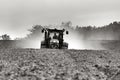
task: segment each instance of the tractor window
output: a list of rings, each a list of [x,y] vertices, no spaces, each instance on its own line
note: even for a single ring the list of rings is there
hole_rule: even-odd
[[[59,33],[50,33],[50,37],[53,39],[58,39],[59,35]]]
[[[53,38],[54,34],[55,33],[50,33],[49,37],[52,38]]]
[[[53,39],[58,39],[58,37],[59,37],[57,33],[54,33]]]

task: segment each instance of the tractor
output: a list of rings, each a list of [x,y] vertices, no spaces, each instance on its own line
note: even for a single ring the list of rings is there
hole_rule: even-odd
[[[59,30],[55,28],[56,29],[43,28],[42,31],[43,34],[44,32],[44,39],[45,40],[41,41],[41,48],[55,49],[68,49],[68,43],[64,42],[63,36],[65,31],[65,29],[63,29]],[[66,31],[66,34],[68,34],[68,31]]]

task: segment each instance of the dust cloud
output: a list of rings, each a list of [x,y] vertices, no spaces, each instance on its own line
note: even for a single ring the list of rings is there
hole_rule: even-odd
[[[47,27],[47,28],[51,28],[64,29],[67,31],[69,31],[69,34],[66,34],[66,32],[64,32],[64,42],[67,42],[69,44],[68,49],[91,49],[95,50],[104,49],[102,45],[101,46],[102,41],[96,40],[91,40],[92,37],[90,36],[91,35],[93,34],[90,34],[89,36],[83,35],[85,34],[80,34],[73,26],[72,28],[72,24],[69,22],[65,22],[67,23],[63,23],[59,26],[50,26],[52,25],[48,26]],[[44,39],[44,33],[41,33],[41,29],[42,29],[42,28],[37,31],[38,33],[34,35],[35,36],[30,39],[24,41],[24,45],[21,47],[28,48],[40,48],[41,47],[40,44],[41,46],[41,41],[45,40]]]

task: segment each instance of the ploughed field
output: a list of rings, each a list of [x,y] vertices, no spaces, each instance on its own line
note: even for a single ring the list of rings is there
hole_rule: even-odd
[[[120,72],[120,50],[116,51],[98,50],[64,50],[46,49],[0,49],[0,80],[119,80],[120,78],[119,74]]]

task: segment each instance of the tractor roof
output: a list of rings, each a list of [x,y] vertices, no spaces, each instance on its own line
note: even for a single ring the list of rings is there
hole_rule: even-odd
[[[48,28],[46,29],[50,32],[55,32],[59,33],[60,32],[64,32],[66,30],[63,29],[59,30],[55,28],[56,29],[48,29]]]

